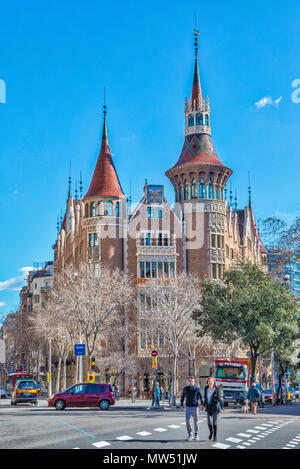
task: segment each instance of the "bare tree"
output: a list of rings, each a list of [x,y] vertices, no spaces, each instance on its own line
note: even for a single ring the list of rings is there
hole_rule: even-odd
[[[176,406],[176,388],[177,366],[179,355],[182,348],[187,333],[195,325],[191,315],[195,309],[199,308],[201,298],[200,279],[194,276],[184,274],[180,274],[175,280],[167,282],[162,282],[158,280],[150,281],[147,285],[143,287],[143,293],[146,297],[145,301],[140,301],[139,304],[140,317],[144,323],[150,330],[157,331],[158,335],[169,345],[173,360],[172,381],[172,404]]]
[[[126,315],[125,311],[131,302],[134,295],[134,288],[130,279],[127,275],[117,269],[113,270],[105,266],[101,265],[99,271],[95,271],[90,264],[81,263],[77,269],[71,265],[66,266],[62,271],[56,273],[54,287],[51,294],[56,303],[57,307],[60,311],[58,321],[71,323],[79,327],[80,332],[84,337],[87,349],[88,360],[93,353],[101,347],[101,337],[104,343],[112,328],[116,331],[119,328],[123,328],[126,322]],[[115,334],[115,345],[117,345],[117,339],[123,340],[124,334]]]

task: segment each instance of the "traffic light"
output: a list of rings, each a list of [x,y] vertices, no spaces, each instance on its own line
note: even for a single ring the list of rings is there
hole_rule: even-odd
[[[93,357],[95,356],[91,357],[90,362],[90,370],[95,370],[95,357]]]

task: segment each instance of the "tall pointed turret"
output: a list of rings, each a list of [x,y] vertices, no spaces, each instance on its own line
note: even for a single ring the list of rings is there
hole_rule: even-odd
[[[121,187],[119,179],[113,162],[108,140],[106,118],[106,107],[104,104],[104,117],[101,146],[97,162],[89,188],[85,198],[92,197],[106,196],[117,197],[125,197]]]

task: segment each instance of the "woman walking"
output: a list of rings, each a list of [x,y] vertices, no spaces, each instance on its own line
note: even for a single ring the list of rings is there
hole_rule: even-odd
[[[220,410],[220,404],[221,400],[219,389],[217,386],[215,378],[209,377],[207,381],[207,385],[205,386],[204,393],[204,406],[207,413],[207,419],[208,427],[210,432],[209,437],[210,441],[213,436],[213,441],[216,441],[217,437],[217,417]]]

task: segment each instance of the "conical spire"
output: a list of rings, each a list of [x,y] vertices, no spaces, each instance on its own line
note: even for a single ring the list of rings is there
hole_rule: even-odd
[[[198,39],[199,31],[195,29],[194,32],[195,36],[195,40],[194,44],[195,48],[195,58],[194,75],[193,80],[192,97],[192,101],[193,107],[197,107],[199,100],[203,101],[202,100],[202,91],[201,87],[199,70],[198,63]]]
[[[94,172],[86,197],[108,196],[117,197],[124,196],[114,164],[112,158],[109,146],[108,140],[106,118],[106,105],[104,105],[104,119],[103,126],[101,147],[96,166]]]

